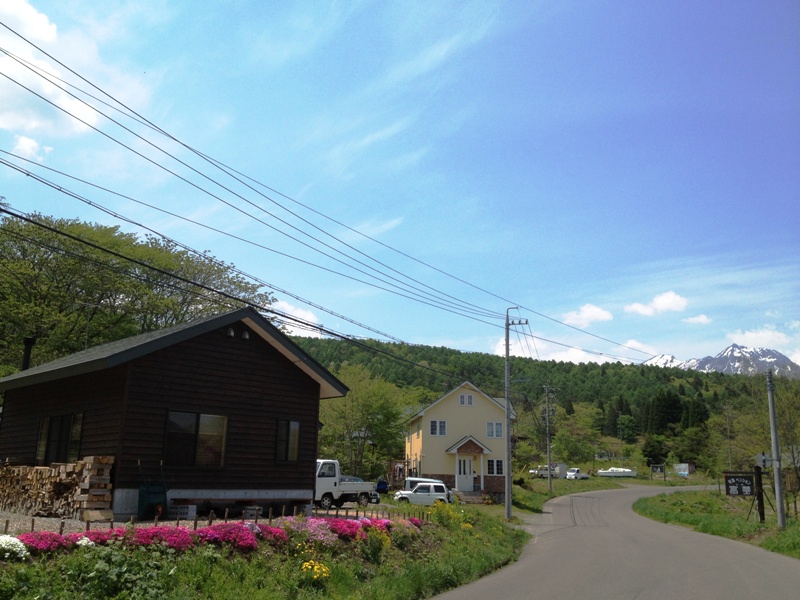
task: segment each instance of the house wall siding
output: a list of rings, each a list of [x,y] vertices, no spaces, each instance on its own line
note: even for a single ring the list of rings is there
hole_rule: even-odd
[[[239,323],[232,338],[224,327],[132,362],[126,403],[122,458],[117,483],[118,487],[134,487],[140,484],[139,459],[144,476],[159,481],[162,471],[167,488],[184,487],[214,489],[313,489],[319,407],[319,386],[268,343],[251,331],[249,340],[241,339],[245,326]],[[223,467],[174,467],[161,464],[166,433],[167,413],[171,410],[227,416],[226,456]],[[300,449],[298,462],[277,462],[275,456],[278,419],[300,421]]]
[[[121,422],[121,411],[125,377],[125,366],[97,373],[73,377],[58,381],[5,392],[3,420],[0,424],[0,459],[21,464],[34,465],[41,418],[81,412],[83,416],[80,456],[95,455],[115,455],[118,449],[118,434]]]

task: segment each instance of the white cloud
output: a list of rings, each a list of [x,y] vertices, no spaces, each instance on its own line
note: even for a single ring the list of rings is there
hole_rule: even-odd
[[[68,137],[84,133],[99,122],[97,110],[66,93],[69,85],[60,80],[72,81],[80,90],[88,86],[10,31],[2,29],[0,33],[0,45],[19,60],[0,53],[0,71],[8,77],[0,80],[0,128],[11,132]],[[96,28],[89,31],[77,29],[62,31],[43,13],[38,11],[24,0],[6,0],[0,3],[0,20],[22,36],[54,56],[109,93],[123,99],[126,104],[141,109],[150,96],[150,90],[139,81],[138,77],[104,64],[98,50]],[[107,38],[118,43],[121,31],[116,27],[120,24],[113,13],[103,22],[108,30]],[[91,28],[92,18],[85,14],[80,24],[86,28]]]
[[[25,0],[5,0],[0,5],[0,19],[12,29],[16,30],[23,36],[33,41],[42,42],[51,42],[55,40],[57,33],[56,25],[50,22],[46,15],[38,11]]]
[[[711,319],[704,314],[701,314],[696,316],[687,318],[682,320],[683,322],[693,324],[707,324],[711,323]]]
[[[651,316],[665,312],[679,312],[684,310],[689,302],[684,298],[672,291],[668,291],[654,297],[652,301],[646,305],[639,303],[635,303],[625,306],[624,311],[630,312],[646,316]]]
[[[586,327],[595,322],[609,321],[613,319],[613,315],[608,311],[589,303],[580,307],[579,311],[572,311],[563,315],[564,323],[578,327]]]
[[[518,357],[531,358],[535,360],[576,363],[586,363],[590,362],[599,364],[617,361],[616,357],[603,355],[583,350],[579,348],[572,348],[548,343],[540,339],[535,340],[531,339],[527,341],[510,338],[509,343],[509,355]],[[494,345],[493,354],[500,356],[505,356],[505,339],[501,338]]]
[[[761,347],[778,349],[790,342],[790,338],[785,334],[770,328],[764,328],[759,330],[737,331],[727,335],[729,340],[739,345],[747,347]]]
[[[653,346],[646,344],[640,342],[634,339],[630,339],[623,344],[624,348],[620,347],[617,351],[621,354],[630,354],[626,352],[627,348],[631,348],[635,349],[652,356],[659,354],[659,353]]]
[[[283,300],[278,300],[271,305],[274,309],[312,324],[321,324],[315,313],[306,309],[295,306]],[[289,321],[285,325],[290,335],[294,335],[306,337],[322,337],[321,333],[315,330],[310,330]]]
[[[53,149],[50,147],[41,147],[38,141],[25,136],[15,136],[15,144],[12,152],[24,158],[41,162],[43,160],[42,151],[46,154],[50,153]]]

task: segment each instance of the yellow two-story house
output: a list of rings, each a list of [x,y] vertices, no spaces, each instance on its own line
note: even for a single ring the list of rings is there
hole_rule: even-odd
[[[496,497],[505,492],[506,460],[506,445],[507,437],[505,400],[491,398],[471,383],[465,382],[415,414],[407,422],[405,450],[405,461],[408,475],[441,479],[454,489],[466,492],[480,491]]]

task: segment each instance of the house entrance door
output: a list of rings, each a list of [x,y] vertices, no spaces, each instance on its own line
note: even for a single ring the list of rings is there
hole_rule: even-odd
[[[458,472],[456,480],[456,489],[460,491],[473,491],[473,474],[472,459],[468,458],[458,458]]]

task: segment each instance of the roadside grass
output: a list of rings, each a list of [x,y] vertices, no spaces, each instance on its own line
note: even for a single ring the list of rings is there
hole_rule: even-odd
[[[776,515],[767,507],[765,524],[758,523],[752,499],[729,497],[717,491],[687,491],[642,498],[635,503],[633,507],[638,514],[662,522],[684,525],[697,531],[755,544],[768,550],[800,559],[800,524],[797,519],[789,519],[784,530],[778,530]]]
[[[279,546],[262,541],[250,553],[223,545],[199,545],[180,551],[161,544],[133,547],[120,543],[90,545],[37,553],[30,560],[0,562],[0,600],[98,598],[185,600],[201,598],[239,600],[329,598],[351,598],[357,600],[409,600],[429,597],[479,578],[517,559],[530,535],[508,525],[501,519],[479,507],[442,505],[431,508],[429,521],[418,528],[399,524],[386,530],[367,527],[364,537],[321,543],[310,530],[306,535],[290,531],[287,543]]]

